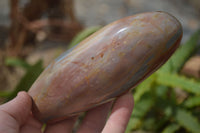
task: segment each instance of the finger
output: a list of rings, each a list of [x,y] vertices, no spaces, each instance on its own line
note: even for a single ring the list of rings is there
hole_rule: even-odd
[[[77,117],[73,117],[73,118],[68,119],[58,122],[54,124],[48,124],[46,128],[45,133],[71,133],[75,123],[77,119]]]
[[[86,116],[85,116],[81,125],[78,131],[78,133],[97,133],[101,132],[104,126],[110,109],[112,105],[112,102],[110,102],[105,104],[104,104],[97,107],[87,112]]]
[[[19,92],[16,98],[15,98],[9,102],[0,106],[0,111],[4,112],[6,114],[11,118],[12,118],[14,122],[20,125],[20,126],[24,124],[26,120],[29,116],[31,111],[32,101],[30,96],[25,92]]]
[[[103,133],[124,133],[126,128],[132,112],[134,104],[132,95],[130,93],[126,93],[128,94],[123,95],[117,99],[114,105],[110,116],[103,130]]]

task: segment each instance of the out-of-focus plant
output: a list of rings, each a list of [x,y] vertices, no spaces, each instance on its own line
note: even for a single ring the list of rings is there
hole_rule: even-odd
[[[185,44],[181,45],[174,55],[170,58],[166,64],[137,87],[133,91],[135,102],[135,107],[133,112],[126,132],[131,133],[137,130],[146,131],[167,133],[180,132],[189,132],[198,133],[200,130],[200,82],[196,79],[186,77],[178,73],[189,57],[194,53],[198,46],[198,42],[200,39],[200,31],[197,31]],[[178,96],[181,90],[186,96]],[[179,89],[179,92],[175,91]]]
[[[16,86],[13,91],[1,91],[0,93],[0,97],[2,97],[6,99],[5,101],[8,101],[12,99],[16,96],[19,91],[28,91],[28,90],[39,75],[43,70],[42,63],[42,61],[40,60],[33,65],[31,65],[24,61],[20,59],[16,58],[12,58],[8,57],[5,61],[5,64],[8,66],[16,67],[20,67],[24,69],[26,71],[24,76],[21,78],[19,82]]]

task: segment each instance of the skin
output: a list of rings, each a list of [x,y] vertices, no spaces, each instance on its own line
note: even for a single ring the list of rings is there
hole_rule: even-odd
[[[112,102],[107,103],[99,106],[93,109],[89,110],[83,120],[83,121],[78,130],[77,133],[91,133],[96,132],[96,133],[100,132],[105,133],[121,133],[125,132],[126,127],[130,118],[134,103],[133,102],[133,98],[131,94],[132,93],[127,93],[117,98],[114,104],[110,115],[108,119],[107,118],[108,114],[111,110]],[[42,133],[41,129],[42,127],[42,123],[34,118],[31,112],[32,105],[32,101],[30,96],[25,92],[22,92],[18,93],[17,97],[12,100],[11,101],[0,106],[0,133],[28,133],[26,132],[33,133]],[[74,125],[77,119],[77,117],[73,117],[73,118],[68,119],[52,124],[48,124],[44,132],[45,133],[53,133],[57,132],[62,133],[71,133]]]

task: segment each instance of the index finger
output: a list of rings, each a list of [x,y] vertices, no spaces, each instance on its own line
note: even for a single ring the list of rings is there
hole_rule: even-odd
[[[126,93],[128,94],[123,95],[117,99],[114,105],[110,116],[102,132],[103,133],[124,133],[125,131],[129,120],[133,109],[134,104],[133,97],[131,93]]]

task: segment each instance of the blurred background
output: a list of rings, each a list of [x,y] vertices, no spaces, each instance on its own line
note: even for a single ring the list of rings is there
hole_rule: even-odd
[[[200,55],[199,57],[200,49],[200,1],[198,0],[55,0],[1,0],[0,3],[0,103],[4,103],[16,96],[17,92],[23,90],[27,91],[38,76],[48,64],[62,53],[99,29],[109,23],[127,16],[133,15],[137,13],[153,11],[165,11],[175,16],[181,23],[183,27],[183,37],[181,46],[170,60],[158,71],[133,90],[133,94],[135,99],[135,107],[126,132],[131,133],[163,132],[164,133],[181,132],[200,132]]]

